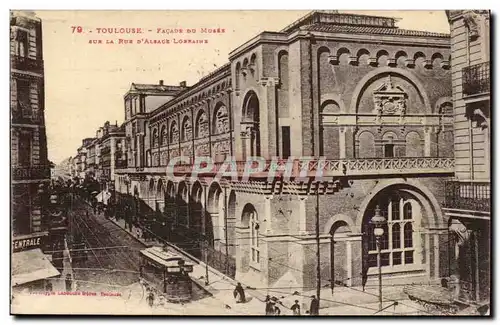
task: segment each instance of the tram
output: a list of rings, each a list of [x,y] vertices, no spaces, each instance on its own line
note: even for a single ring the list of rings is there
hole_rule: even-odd
[[[190,301],[192,297],[192,282],[189,275],[193,270],[193,265],[186,263],[184,259],[179,255],[173,254],[160,247],[150,247],[141,251],[141,277],[151,284],[157,290],[164,293],[168,301],[177,303]]]

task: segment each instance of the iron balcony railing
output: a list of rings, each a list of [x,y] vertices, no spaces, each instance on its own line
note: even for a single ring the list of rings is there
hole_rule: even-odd
[[[490,91],[490,62],[486,62],[477,64],[463,68],[462,72],[462,76],[463,96],[469,96],[487,93],[491,92]]]
[[[44,123],[44,117],[43,113],[38,112],[30,110],[24,110],[18,109],[16,110],[12,110],[11,116],[11,120],[13,124],[34,124],[38,125]]]
[[[27,180],[50,179],[50,170],[49,166],[42,165],[38,166],[33,166],[29,167],[19,166],[12,166],[12,179],[15,181],[23,180]]]
[[[11,55],[11,68],[13,69],[33,72],[38,73],[43,73],[44,67],[43,60],[39,60],[30,58],[28,57],[16,55]]]
[[[474,182],[452,181],[448,181],[446,184],[445,208],[477,211],[486,212],[490,212],[490,202],[491,198],[490,193],[490,182]]]
[[[337,160],[329,159],[322,160],[318,159],[298,159],[292,160],[289,166],[287,160],[267,160],[260,172],[252,172],[248,175],[253,178],[268,177],[270,171],[274,171],[274,176],[289,176],[294,178],[324,176],[322,177],[337,176],[367,176],[397,174],[453,174],[455,163],[455,158],[427,157],[400,157],[398,158],[364,158],[342,159]],[[218,173],[220,168],[225,164],[222,162],[215,162],[212,164],[202,163],[198,165],[182,163],[170,167],[164,166],[146,167],[135,170],[135,172],[150,172],[157,173],[172,172],[177,175],[188,175],[195,171],[199,176],[204,175],[213,175]],[[258,162],[254,162],[251,166],[247,166],[247,161],[235,161],[236,173],[240,176],[245,175],[245,170],[250,170],[248,167],[254,168],[258,168]],[[198,170],[194,170],[195,166]]]

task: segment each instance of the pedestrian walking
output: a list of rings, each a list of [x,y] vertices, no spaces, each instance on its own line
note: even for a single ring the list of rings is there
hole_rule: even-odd
[[[312,301],[311,299],[310,310],[310,315],[319,315],[319,301],[314,294],[312,297],[311,295]]]
[[[241,283],[238,282],[234,291],[233,294],[237,301],[235,302],[240,303],[244,303],[246,302],[245,293]]]
[[[291,309],[293,313],[294,316],[299,316],[301,315],[300,311],[300,307],[298,299],[297,301],[296,299],[294,305],[292,305]]]
[[[277,304],[273,302],[273,315],[276,316],[280,316],[281,312],[281,309],[276,305]]]
[[[66,291],[72,291],[72,281],[71,274],[67,274],[66,276],[65,283],[66,287]]]
[[[53,286],[51,282],[47,282],[46,287],[46,291],[48,292],[52,292],[53,290]]]
[[[148,303],[150,307],[153,307],[154,301],[154,293],[151,291],[150,291],[147,297]]]
[[[273,306],[272,301],[269,295],[267,295],[265,301],[266,304],[265,309],[265,314],[268,315],[272,315],[273,311]]]

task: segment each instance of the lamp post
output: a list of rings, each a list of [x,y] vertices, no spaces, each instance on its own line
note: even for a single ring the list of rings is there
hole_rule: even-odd
[[[377,204],[375,211],[375,215],[371,218],[370,222],[374,227],[374,235],[376,239],[377,253],[378,280],[379,282],[379,310],[382,310],[382,283],[381,260],[381,244],[380,239],[384,234],[384,230],[383,226],[387,223],[385,217],[381,215],[379,206]]]

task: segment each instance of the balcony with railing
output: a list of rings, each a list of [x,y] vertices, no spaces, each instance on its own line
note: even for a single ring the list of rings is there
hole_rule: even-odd
[[[42,166],[33,166],[29,167],[21,166],[12,166],[12,180],[15,181],[36,180],[45,179],[50,179],[50,170],[49,166],[40,165]]]
[[[462,73],[462,79],[463,93],[464,97],[489,94],[490,90],[490,62],[486,62],[477,64],[463,68]]]
[[[33,72],[43,74],[44,67],[43,60],[39,60],[30,58],[25,56],[13,55],[11,55],[11,69],[13,69]]]
[[[490,213],[490,207],[491,198],[490,193],[490,182],[476,182],[450,181],[446,183],[446,187],[445,203],[444,207],[448,209],[457,209],[461,210],[485,212]]]
[[[250,177],[258,178],[263,177],[267,178],[272,171],[275,176],[281,176],[295,178],[323,176],[323,177],[358,176],[370,176],[374,177],[390,175],[433,174],[453,174],[455,162],[454,158],[416,157],[403,157],[399,158],[367,158],[334,160],[328,159],[323,160],[319,159],[272,160],[262,161],[260,167],[258,162],[235,161],[236,172],[239,177],[244,176],[245,170]],[[184,163],[179,163],[173,166],[146,167],[134,171],[145,173],[173,173],[177,175],[189,175],[194,172],[201,176],[210,176],[217,175],[225,162],[203,162],[196,165]],[[230,167],[226,164],[224,171],[231,172]]]
[[[12,110],[11,118],[13,124],[34,124],[38,125],[44,123],[44,115],[39,112],[31,110],[32,109],[15,109],[17,110]]]

